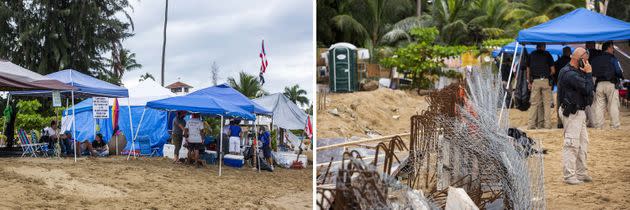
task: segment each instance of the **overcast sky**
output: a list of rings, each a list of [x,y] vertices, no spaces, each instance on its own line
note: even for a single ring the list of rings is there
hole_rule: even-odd
[[[215,1],[169,0],[165,68],[165,85],[176,82],[180,76],[181,81],[193,86],[195,90],[212,85],[211,81],[210,66],[214,60],[220,67],[220,83],[226,82],[228,77],[237,77],[241,69],[250,74],[258,75],[260,64],[261,39],[265,38],[265,50],[267,54],[269,65],[265,78],[266,82],[263,88],[270,93],[282,92],[285,86],[297,84],[308,92],[311,102],[314,94],[313,87],[314,58],[313,39],[313,2],[308,0],[226,1]],[[136,53],[137,62],[143,65],[142,69],[125,73],[123,80],[125,86],[130,87],[136,85],[140,76],[147,72],[153,75],[159,84],[160,79],[162,36],[165,0],[130,0],[134,10],[129,12],[135,24],[135,35],[122,43],[125,47]]]

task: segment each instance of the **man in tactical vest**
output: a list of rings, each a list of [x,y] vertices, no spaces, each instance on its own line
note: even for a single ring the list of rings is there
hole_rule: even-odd
[[[562,158],[564,181],[565,183],[574,185],[592,181],[592,179],[587,173],[587,169],[586,165],[587,159],[588,135],[587,133],[585,109],[592,103],[594,85],[591,72],[592,68],[588,60],[589,56],[588,51],[581,47],[576,49],[572,55],[570,63],[560,70],[559,75],[558,91],[560,102],[559,112],[563,114],[561,116],[564,127],[564,137]]]
[[[591,63],[593,70],[593,75],[596,79],[596,92],[594,102],[594,118],[595,120],[594,127],[601,128],[604,126],[604,118],[606,107],[611,119],[611,127],[615,128],[619,128],[620,124],[619,115],[619,93],[615,86],[623,79],[622,71],[619,62],[613,54],[614,51],[613,42],[605,42],[602,46],[602,53],[598,56],[593,58]]]
[[[537,128],[537,123],[536,121],[539,109],[542,109],[544,121],[544,128],[551,129],[551,113],[552,91],[549,80],[555,72],[554,62],[551,54],[547,51],[544,43],[540,43],[536,45],[536,50],[531,53],[527,62],[527,75],[529,85],[528,86],[531,91],[531,106],[529,110],[529,121],[528,125],[529,129],[533,129]],[[542,107],[538,106],[542,103]]]

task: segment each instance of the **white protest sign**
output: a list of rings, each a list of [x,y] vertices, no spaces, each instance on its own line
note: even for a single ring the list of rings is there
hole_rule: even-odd
[[[93,97],[93,115],[95,119],[105,119],[109,118],[109,101],[107,97]]]
[[[52,94],[53,103],[53,107],[60,107],[61,105],[60,92],[58,91],[53,91]]]

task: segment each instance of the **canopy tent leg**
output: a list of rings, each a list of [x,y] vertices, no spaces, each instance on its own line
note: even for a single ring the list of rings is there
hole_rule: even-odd
[[[512,70],[514,67],[516,59],[516,56],[518,52],[519,42],[518,44],[518,40],[515,45],[515,48],[513,58],[510,69],[510,72],[508,78],[508,85],[507,83],[505,89],[509,88],[510,81],[512,77]],[[498,127],[500,128],[500,124],[501,126],[503,112],[505,108],[505,103],[504,103],[507,97],[507,91],[504,93],[502,106],[500,112],[498,123]],[[517,68],[517,72],[518,74],[518,70]],[[521,54],[522,56],[522,53]]]
[[[143,119],[146,111],[146,107],[145,107],[141,116],[141,118],[139,122],[139,124],[135,133],[135,136],[132,129],[132,144],[130,148],[130,150],[128,154],[127,160],[129,160],[130,157],[132,152],[135,148],[135,141],[137,137],[137,135],[142,124]],[[137,156],[134,152],[134,157],[138,157]]]
[[[223,175],[222,174],[222,165],[223,149],[222,149],[224,145],[223,144],[223,134],[221,133],[220,139],[221,144],[220,144],[218,156],[219,156],[219,176]],[[220,115],[221,119],[220,127],[221,127],[220,131],[222,132],[223,131],[224,117],[223,115]]]
[[[7,95],[7,102],[6,107],[9,107],[11,98],[11,94],[9,92]],[[3,122],[3,126],[2,128],[5,135],[6,133],[6,123],[8,122],[4,121]]]
[[[134,128],[133,130],[132,117],[131,113],[130,100],[128,96],[127,99],[128,113],[129,119],[131,135],[133,136],[131,136],[134,141],[135,139],[135,137],[133,132]],[[144,109],[143,111],[143,116],[144,114]],[[145,109],[146,111],[146,108]],[[136,134],[137,136],[137,133]]]
[[[258,136],[257,123],[258,117],[256,117],[256,118],[254,121],[254,134],[255,132],[254,138],[255,138],[253,147],[254,151],[255,158],[254,159],[256,168],[257,166],[257,171],[260,172],[260,164],[258,160],[258,140],[259,140]]]
[[[78,150],[76,143],[76,123],[75,108],[74,95],[74,91],[71,91],[72,112],[73,117],[72,128],[72,132],[74,152],[74,161],[76,164],[77,160],[77,148]]]

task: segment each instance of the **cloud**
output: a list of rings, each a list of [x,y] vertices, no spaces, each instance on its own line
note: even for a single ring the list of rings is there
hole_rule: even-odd
[[[313,100],[314,53],[313,44],[313,5],[311,1],[203,1],[179,0],[169,2],[165,67],[165,85],[180,80],[198,89],[211,86],[210,67],[214,60],[221,68],[220,82],[225,82],[228,77],[236,77],[241,70],[257,76],[260,66],[260,59],[258,55],[261,49],[261,39],[265,39],[266,52],[268,56],[269,66],[264,87],[269,93],[282,92],[284,87],[298,84],[309,93],[308,98]],[[129,12],[135,24],[135,36],[124,41],[123,45],[136,53],[136,59],[144,68],[126,73],[123,80],[128,87],[136,84],[140,76],[147,72],[153,74],[159,83],[160,78],[163,22],[164,18],[164,1],[148,1],[131,1],[134,10]]]

